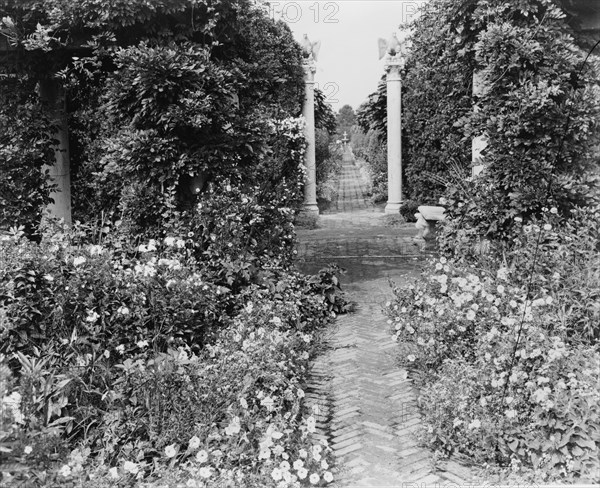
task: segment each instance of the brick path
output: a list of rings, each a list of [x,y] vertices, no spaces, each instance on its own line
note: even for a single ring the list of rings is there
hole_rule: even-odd
[[[358,174],[350,159],[346,157],[339,195],[341,200],[336,207],[345,211],[321,216],[318,230],[299,230],[299,268],[313,272],[330,262],[335,262],[349,270],[342,287],[357,304],[357,312],[338,317],[328,340],[327,350],[314,364],[307,396],[310,403],[319,405],[318,433],[328,439],[333,448],[336,461],[336,488],[431,487],[454,483],[465,485],[471,478],[469,471],[453,461],[434,467],[431,452],[417,445],[412,434],[420,423],[416,392],[405,370],[399,367],[395,361],[396,347],[389,334],[387,320],[382,311],[383,305],[392,298],[390,279],[401,286],[407,275],[418,273],[420,265],[419,249],[412,238],[417,234],[413,224],[385,228],[382,211],[369,205],[357,182]]]

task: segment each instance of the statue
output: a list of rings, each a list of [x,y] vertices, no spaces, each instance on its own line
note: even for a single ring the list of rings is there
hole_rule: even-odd
[[[387,41],[383,38],[378,39],[379,55],[379,59],[381,59],[387,54],[392,57],[404,54],[404,46],[399,40],[395,31]]]
[[[321,41],[311,42],[305,33],[302,44],[303,57],[308,60],[312,60],[317,61],[318,59],[318,53],[320,49],[321,45]]]

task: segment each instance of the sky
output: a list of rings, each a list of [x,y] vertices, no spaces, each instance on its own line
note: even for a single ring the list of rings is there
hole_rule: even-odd
[[[270,4],[270,14],[273,18],[282,19],[289,25],[296,39],[301,42],[305,33],[312,42],[321,41],[315,77],[316,86],[324,92],[327,100],[336,112],[346,103],[356,110],[361,103],[365,101],[370,93],[376,91],[378,82],[384,72],[384,61],[378,59],[378,38],[388,39],[394,31],[398,31],[399,25],[412,19],[425,0],[301,0],[293,1],[273,0]]]

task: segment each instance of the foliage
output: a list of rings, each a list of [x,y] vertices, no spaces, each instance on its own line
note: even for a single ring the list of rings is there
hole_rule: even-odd
[[[451,185],[448,214],[451,219],[457,219],[481,237],[511,239],[512,218],[519,216],[526,220],[540,215],[542,207],[556,206],[562,215],[569,216],[568,210],[574,206],[587,204],[595,197],[590,189],[597,185],[596,178],[590,178],[589,171],[594,165],[592,150],[598,139],[598,115],[600,111],[600,92],[594,84],[598,72],[593,64],[583,64],[585,55],[577,47],[561,11],[550,2],[531,0],[515,5],[498,2],[487,2],[478,6],[472,13],[472,27],[477,33],[477,41],[470,47],[480,74],[482,87],[476,99],[478,109],[460,119],[456,124],[462,127],[467,137],[485,134],[488,144],[483,154],[486,167],[478,182],[469,186],[470,196]],[[474,206],[478,210],[471,214]]]
[[[336,132],[336,123],[337,125],[336,117],[330,105],[326,102],[326,98],[323,92],[319,88],[314,88],[314,103],[315,125],[316,129],[325,129],[329,135],[334,135]]]
[[[315,152],[316,168],[317,198],[322,203],[329,203],[336,199],[337,193],[337,181],[342,159],[341,148],[336,143],[334,137],[336,133],[336,117],[330,105],[326,103],[324,93],[318,89],[315,89]]]
[[[40,245],[24,240],[21,233],[0,242],[4,264],[0,302],[2,397],[4,414],[18,418],[0,439],[11,458],[33,468],[24,474],[48,487],[70,481],[108,483],[132,483],[134,479],[150,481],[163,474],[185,482],[193,475],[203,484],[225,483],[229,476],[256,478],[259,485],[272,486],[280,474],[272,460],[303,457],[300,448],[312,453],[300,466],[321,478],[327,471],[325,448],[313,448],[314,419],[303,405],[303,386],[308,370],[307,365],[319,342],[319,332],[335,313],[347,310],[341,297],[335,269],[324,270],[312,278],[287,271],[285,235],[276,234],[283,247],[271,246],[271,254],[261,254],[260,243],[250,243],[243,258],[235,261],[230,239],[247,239],[245,214],[252,209],[256,227],[268,221],[270,209],[262,207],[232,188],[228,194],[215,194],[213,204],[221,210],[234,211],[226,225],[203,229],[210,221],[212,208],[198,208],[198,230],[136,244],[107,228],[100,232],[101,244],[87,245],[89,230],[45,235]],[[297,467],[280,476],[292,485],[306,473]],[[246,197],[248,207],[221,206]],[[254,270],[243,267],[252,261]]]
[[[421,439],[445,453],[462,452],[480,463],[499,463],[538,477],[596,479],[600,444],[600,415],[596,385],[599,379],[598,322],[600,311],[596,305],[600,294],[598,260],[598,209],[578,209],[570,219],[560,218],[557,208],[545,209],[542,220],[523,225],[519,218],[514,223],[515,243],[510,247],[495,243],[481,244],[478,255],[472,251],[451,261],[444,257],[432,263],[423,279],[407,288],[395,288],[396,299],[387,308],[395,338],[401,343],[401,361],[414,370],[423,385],[422,396],[427,428]]]
[[[387,179],[388,175],[387,158],[387,147],[381,133],[372,129],[366,133],[366,137],[362,139],[355,138],[352,148],[357,158],[362,159],[369,165],[372,184],[372,202],[379,203],[387,200]]]
[[[470,140],[465,138],[461,128],[455,126],[456,120],[472,110],[471,93],[472,86],[473,58],[470,48],[473,42],[469,21],[470,2],[451,2],[443,0],[430,2],[422,9],[421,14],[410,27],[414,33],[410,38],[411,48],[406,60],[402,105],[403,113],[403,165],[408,197],[422,204],[435,204],[445,187],[439,179],[446,176],[450,162],[469,169],[471,156]]]
[[[416,222],[415,214],[418,212],[418,208],[422,203],[412,200],[404,200],[401,205],[399,210],[400,214],[404,218],[406,222]]]
[[[333,136],[323,129],[315,129],[315,150],[316,168],[317,198],[322,203],[329,203],[333,201],[337,198],[338,184],[339,175],[342,163],[342,149],[340,145],[335,142]]]
[[[15,100],[12,94],[34,89],[27,81],[10,78],[1,80],[0,101],[0,166],[2,170],[2,177],[0,181],[0,228],[7,229],[17,223],[27,223],[27,233],[33,233],[41,219],[43,207],[50,203],[49,192],[51,184],[44,166],[54,153],[53,142],[49,135],[51,127],[51,122],[45,113],[41,103],[33,93],[20,100]]]
[[[336,117],[336,121],[337,131],[338,137],[342,137],[344,133],[350,133],[352,129],[356,122],[356,115],[353,109],[350,105],[345,105],[340,108]]]
[[[12,72],[16,69],[33,86],[39,77],[58,75],[68,87],[70,119],[77,129],[71,133],[73,176],[76,215],[86,220],[119,219],[119,213],[127,213],[134,232],[143,232],[194,204],[194,188],[210,179],[233,175],[248,180],[257,173],[256,167],[266,163],[273,146],[267,121],[284,119],[298,114],[303,90],[300,49],[286,24],[272,21],[263,9],[246,0],[233,2],[217,1],[200,5],[191,0],[172,0],[168,2],[138,2],[109,6],[91,1],[73,5],[68,2],[3,2],[0,6],[5,34],[10,38],[11,47],[4,68]],[[158,194],[162,197],[153,201],[152,194]]]

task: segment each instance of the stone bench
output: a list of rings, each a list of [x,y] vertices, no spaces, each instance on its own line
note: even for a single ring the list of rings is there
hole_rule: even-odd
[[[418,206],[418,213],[414,214],[417,219],[415,226],[419,232],[417,239],[431,240],[435,240],[435,230],[437,222],[445,220],[445,211],[444,207],[434,206]]]

